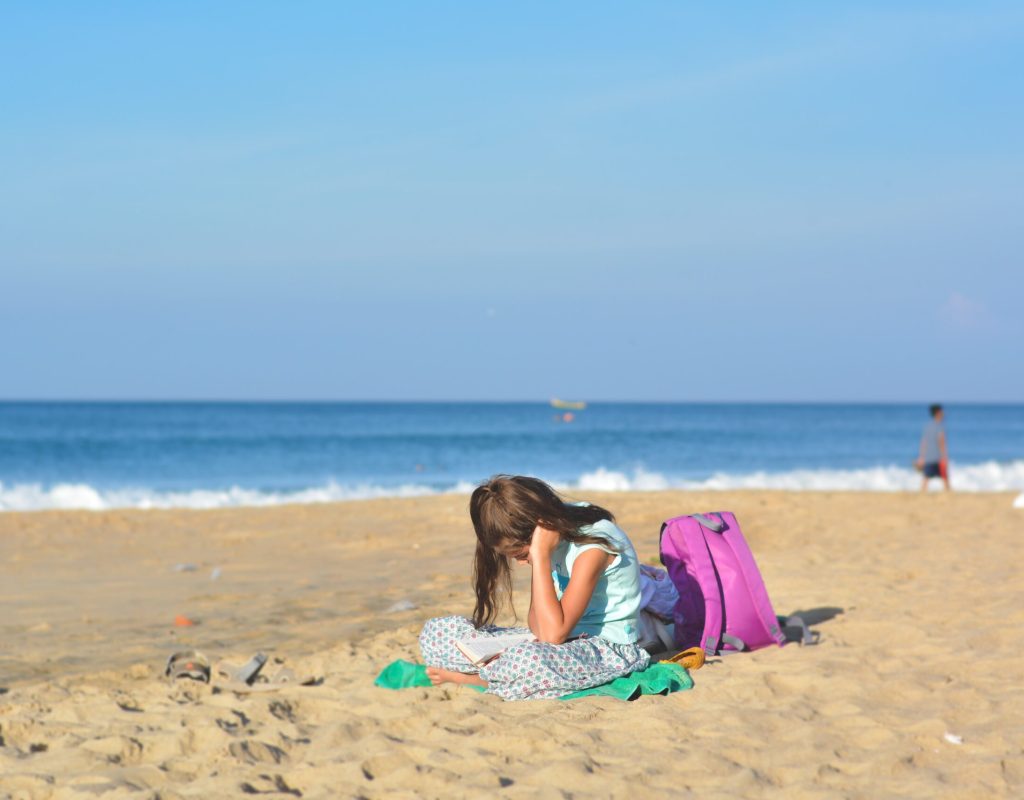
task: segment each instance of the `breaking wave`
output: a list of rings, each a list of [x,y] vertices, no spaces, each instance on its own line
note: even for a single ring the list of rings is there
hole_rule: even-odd
[[[103,510],[117,508],[159,509],[177,508],[196,509],[326,503],[385,497],[415,497],[447,493],[469,493],[475,484],[461,481],[442,487],[411,483],[397,486],[366,484],[343,485],[333,482],[293,491],[271,491],[241,487],[164,491],[141,487],[133,488],[100,489],[84,483],[0,485],[0,511],[30,511],[52,509]],[[796,491],[862,491],[895,492],[917,490],[920,485],[920,476],[911,469],[897,466],[879,466],[859,469],[800,469],[780,472],[718,473],[699,479],[677,478],[639,468],[628,472],[602,468],[582,474],[572,482],[552,482],[561,489],[583,491],[727,490],[762,489]],[[1024,460],[1006,463],[952,464],[950,471],[954,490],[980,492],[1024,491]],[[1014,504],[1024,508],[1023,493]],[[932,481],[933,488],[939,489],[939,481]]]
[[[48,487],[37,484],[0,485],[0,511],[24,511],[50,509],[67,509],[102,510],[116,508],[158,509],[167,508],[206,509],[229,507],[256,507],[289,504],[314,504],[383,497],[412,497],[436,494],[437,490],[430,487],[412,484],[392,487],[369,485],[344,486],[331,482],[321,486],[292,491],[266,491],[235,486],[227,489],[198,489],[183,491],[160,491],[142,488],[98,489],[86,484],[58,484]],[[460,484],[452,487],[450,491],[470,491],[472,487]]]
[[[717,473],[702,479],[671,479],[661,474],[637,469],[632,474],[601,469],[582,475],[575,488],[593,491],[637,491],[667,489],[706,490],[729,490],[756,489],[802,491],[867,491],[888,492],[911,491],[920,489],[921,475],[912,469],[891,465],[857,469],[800,469],[777,472],[761,471],[741,474]],[[953,488],[959,491],[982,492],[1024,491],[1024,461],[1019,460],[1007,463],[990,462],[962,465],[951,463],[950,476]],[[937,490],[941,484],[936,480],[930,483]]]

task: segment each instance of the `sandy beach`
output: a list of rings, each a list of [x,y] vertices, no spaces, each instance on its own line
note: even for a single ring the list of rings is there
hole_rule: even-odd
[[[721,797],[1010,797],[1024,793],[1024,598],[1024,515],[1010,494],[724,493],[655,492],[585,495],[614,511],[645,562],[656,563],[658,526],[665,517],[714,509],[735,510],[758,560],[778,614],[802,612],[823,635],[817,648],[786,647],[715,660],[694,674],[694,690],[627,703],[609,698],[509,703],[459,687],[387,691],[372,686],[377,672],[395,658],[418,659],[416,637],[423,619],[470,610],[469,568],[473,536],[463,495],[257,509],[9,513],[0,515],[0,798],[212,798],[265,794],[286,797],[627,797],[639,793]],[[161,674],[170,652],[195,646],[214,659],[241,661],[260,650],[321,684],[247,696],[185,681],[170,685]],[[176,614],[195,620],[193,627],[175,627]]]

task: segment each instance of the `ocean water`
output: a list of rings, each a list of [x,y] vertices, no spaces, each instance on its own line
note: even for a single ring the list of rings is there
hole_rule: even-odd
[[[898,491],[917,488],[920,480],[911,467],[928,412],[920,405],[594,403],[564,422],[561,412],[541,403],[82,403],[0,402],[0,510],[135,507],[209,507],[324,502],[359,498],[469,491],[480,480],[498,472],[532,474],[568,490],[638,490],[672,488],[759,488]],[[1024,405],[948,405],[946,422],[954,488],[970,491],[1024,491]]]

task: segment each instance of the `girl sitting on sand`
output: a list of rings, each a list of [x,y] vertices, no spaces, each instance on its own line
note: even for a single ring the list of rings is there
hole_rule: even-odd
[[[542,480],[519,476],[497,476],[476,488],[470,500],[470,513],[477,538],[474,575],[476,604],[472,621],[455,615],[428,620],[418,640],[432,683],[454,682],[476,685],[507,700],[553,698],[601,684],[648,666],[650,656],[638,646],[640,593],[638,558],[630,541],[607,510],[590,504],[568,504]],[[530,565],[532,578],[528,628],[499,628],[491,624],[499,611],[500,595],[511,601],[511,561]],[[536,639],[515,645],[484,666],[475,668],[454,644],[461,640],[531,631]]]

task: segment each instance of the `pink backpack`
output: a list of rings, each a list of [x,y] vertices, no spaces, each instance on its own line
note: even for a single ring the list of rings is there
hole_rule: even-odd
[[[674,616],[676,644],[683,648],[698,646],[708,655],[754,650],[771,645],[782,645],[787,641],[782,626],[799,626],[805,642],[810,643],[811,635],[798,617],[781,618],[776,617],[755,561],[733,514],[729,511],[676,517],[663,523],[660,541],[660,557],[680,595]]]

